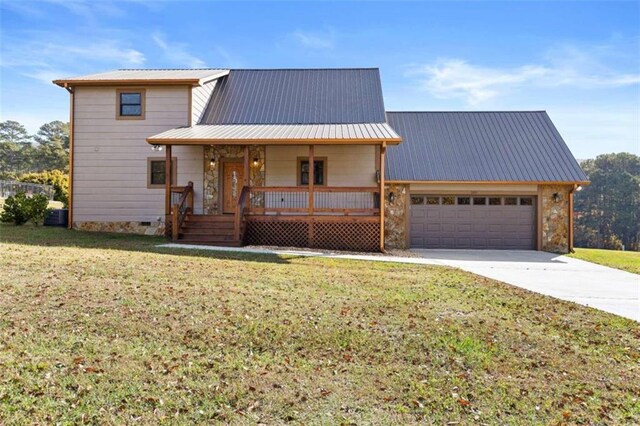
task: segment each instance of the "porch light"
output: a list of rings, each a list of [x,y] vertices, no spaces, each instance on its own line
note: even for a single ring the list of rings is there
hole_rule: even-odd
[[[395,194],[394,192],[390,192],[389,195],[389,201],[390,203],[394,203],[395,199]]]
[[[253,160],[253,164],[254,168],[256,166],[258,166],[259,161],[257,157],[254,157]]]
[[[153,144],[152,149],[155,152],[159,152],[163,150],[163,147],[160,145],[154,145]]]
[[[584,188],[582,186],[577,186],[576,191],[580,191]]]
[[[556,192],[552,194],[552,199],[553,197],[554,202],[558,202],[560,198],[560,194]]]
[[[210,164],[209,162],[211,168],[215,167],[216,162],[215,158],[211,158],[210,160]]]

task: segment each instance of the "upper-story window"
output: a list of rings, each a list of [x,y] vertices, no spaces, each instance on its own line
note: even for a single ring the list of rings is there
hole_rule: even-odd
[[[116,119],[144,119],[145,111],[145,93],[144,89],[119,89],[117,92],[117,104]]]

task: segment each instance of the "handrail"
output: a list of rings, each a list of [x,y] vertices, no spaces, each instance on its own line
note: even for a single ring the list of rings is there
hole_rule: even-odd
[[[234,225],[234,236],[236,241],[240,241],[243,237],[242,232],[242,222],[246,205],[246,200],[248,199],[250,192],[250,187],[244,186],[241,191],[240,195],[238,199],[235,212]]]
[[[338,187],[316,186],[313,187],[314,192],[368,192],[375,193],[379,192],[379,187]],[[258,192],[305,192],[309,191],[309,186],[283,186],[281,187],[251,187],[251,191]]]
[[[174,241],[179,239],[179,233],[187,214],[193,211],[193,182],[189,181],[186,187],[182,187],[182,191],[180,192],[180,187],[172,187],[172,193],[173,192],[182,193],[177,203],[173,204],[172,209],[172,215],[171,234]]]

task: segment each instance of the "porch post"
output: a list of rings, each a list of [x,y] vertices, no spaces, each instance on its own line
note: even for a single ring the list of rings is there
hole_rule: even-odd
[[[314,183],[315,179],[314,172],[315,174],[314,153],[314,145],[309,145],[309,153],[308,157],[309,171],[308,180],[309,178],[308,193],[309,198],[308,201],[309,215],[313,215],[314,211]]]
[[[170,237],[171,211],[171,201],[172,169],[172,145],[166,145],[165,174],[165,235]]]
[[[243,181],[243,186],[248,187],[250,182],[249,151],[249,146],[245,144],[244,149],[244,160]]]
[[[380,201],[379,205],[380,211],[380,250],[384,253],[384,234],[385,202],[385,164],[386,142],[383,142],[380,148]]]

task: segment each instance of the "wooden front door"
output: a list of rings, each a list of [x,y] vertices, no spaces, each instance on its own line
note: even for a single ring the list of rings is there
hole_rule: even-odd
[[[242,162],[223,162],[223,213],[235,213],[236,206],[238,198],[239,197],[243,187],[244,177],[243,171],[244,167]]]

